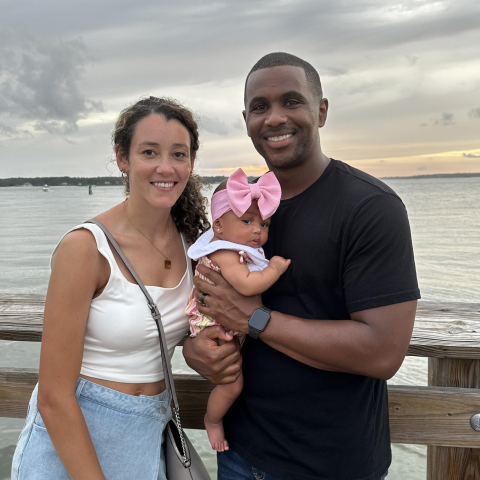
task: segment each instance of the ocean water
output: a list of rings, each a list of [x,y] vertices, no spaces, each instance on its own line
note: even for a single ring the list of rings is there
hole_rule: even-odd
[[[480,257],[480,177],[469,178],[417,179],[395,179],[386,181],[402,198],[408,210],[412,231],[418,276],[423,300],[442,302],[449,301],[480,302],[480,264],[474,260]],[[43,192],[41,188],[32,187],[0,188],[0,293],[46,293],[49,274],[49,258],[57,242],[68,229],[115,205],[124,199],[122,187],[94,187],[94,195],[88,195],[87,187],[52,187],[51,192]],[[426,446],[395,444],[393,448],[393,463],[390,469],[389,480],[424,480],[426,476]],[[0,366],[38,367],[40,344],[34,343],[0,341]],[[0,480],[10,479],[11,460],[17,439],[23,424],[23,419],[0,418]],[[401,369],[389,383],[400,385],[405,384],[427,385],[427,359],[408,356]],[[212,478],[216,478],[215,454],[210,448],[204,431],[190,430],[189,435],[209,468]],[[173,359],[174,372],[179,373],[191,373],[178,348]]]

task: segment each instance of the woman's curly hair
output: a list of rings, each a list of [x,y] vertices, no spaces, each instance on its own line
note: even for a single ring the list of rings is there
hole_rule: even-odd
[[[195,158],[199,145],[198,127],[191,111],[174,99],[151,97],[141,100],[123,110],[118,117],[112,137],[113,148],[118,148],[128,161],[131,143],[136,126],[141,119],[153,114],[162,115],[167,121],[174,119],[180,122],[189,132],[191,144],[190,149],[191,159]],[[171,213],[178,230],[184,234],[188,242],[192,243],[204,232],[211,227],[206,214],[207,199],[202,195],[201,187],[207,184],[202,178],[192,172],[185,188],[181,195],[172,208]],[[128,174],[123,176],[126,196],[130,193],[129,179]]]

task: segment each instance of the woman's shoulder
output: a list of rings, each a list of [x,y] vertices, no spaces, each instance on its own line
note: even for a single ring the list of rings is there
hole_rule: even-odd
[[[52,260],[59,250],[71,253],[76,256],[89,256],[95,253],[102,254],[109,257],[110,250],[107,238],[101,228],[95,224],[87,221],[68,230],[60,240],[54,250],[52,256]],[[110,231],[118,219],[118,215],[121,205],[118,205],[93,218],[108,227]]]
[[[59,246],[62,245],[66,248],[76,248],[81,249],[85,247],[91,249],[92,246],[95,247],[95,237],[94,233],[91,228],[89,224],[84,224],[77,226],[67,232],[63,237],[59,243]]]
[[[62,238],[55,249],[52,255],[52,260],[61,253],[62,256],[67,255],[73,258],[84,257],[86,256],[91,257],[92,255],[99,254],[98,250],[97,241],[95,237],[95,233],[91,229],[89,224],[82,224],[84,225],[79,225],[68,231]]]

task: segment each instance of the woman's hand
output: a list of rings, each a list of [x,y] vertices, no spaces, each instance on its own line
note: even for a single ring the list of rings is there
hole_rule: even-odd
[[[185,340],[183,348],[183,354],[188,366],[196,371],[202,376],[214,384],[232,383],[237,379],[241,372],[241,360],[240,347],[237,339],[230,334],[226,332],[222,326],[212,326],[204,329],[194,338],[189,337]],[[226,341],[226,343],[219,345],[218,340]]]
[[[212,270],[204,265],[198,265],[197,268],[199,273],[211,280],[213,284],[204,281],[199,276],[195,276],[194,281],[195,289],[194,294],[198,302],[196,307],[200,312],[216,321],[226,328],[232,330],[248,334],[248,321],[254,310],[262,306],[261,295],[247,297],[240,294],[225,280],[221,274]],[[200,301],[201,294],[206,294],[202,304]]]

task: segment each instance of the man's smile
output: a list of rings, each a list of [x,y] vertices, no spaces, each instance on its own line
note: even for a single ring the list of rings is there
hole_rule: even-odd
[[[293,140],[295,133],[291,131],[287,132],[267,132],[263,137],[266,141],[270,148],[276,149],[280,149],[288,146]]]
[[[267,137],[268,142],[269,141],[278,142],[282,140],[284,140],[292,136],[294,134],[286,134],[284,135],[279,136],[275,136]]]

